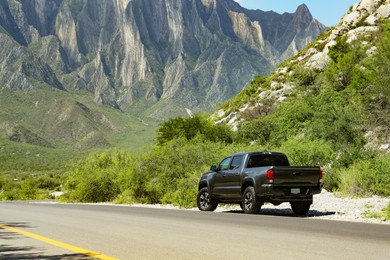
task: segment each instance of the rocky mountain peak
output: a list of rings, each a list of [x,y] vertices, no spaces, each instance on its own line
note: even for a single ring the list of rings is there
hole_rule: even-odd
[[[282,15],[271,12],[256,11],[243,8],[234,0],[97,0],[74,0],[70,1],[58,0],[29,1],[25,0],[5,0],[0,2],[0,20],[1,38],[8,38],[6,49],[11,50],[20,49],[42,62],[43,66],[35,66],[34,73],[26,73],[27,67],[17,68],[16,64],[23,63],[23,56],[18,56],[13,66],[5,66],[10,63],[10,57],[4,51],[0,58],[1,69],[0,78],[4,79],[3,87],[15,89],[25,88],[34,84],[30,82],[45,80],[45,84],[69,91],[86,90],[92,93],[96,102],[119,108],[130,107],[143,99],[153,105],[148,111],[152,117],[161,118],[174,114],[184,114],[187,107],[197,112],[213,109],[216,103],[222,102],[239,92],[257,74],[267,74],[279,63],[287,57],[295,54],[325,30],[324,26],[314,21],[306,5],[299,6],[295,14],[286,13]],[[18,85],[9,82],[25,82]],[[9,80],[10,74],[14,79],[18,74],[17,79]]]
[[[313,17],[309,9],[306,4],[302,4],[298,6],[295,13],[295,17],[297,17],[302,20],[307,22],[311,22],[313,19]]]

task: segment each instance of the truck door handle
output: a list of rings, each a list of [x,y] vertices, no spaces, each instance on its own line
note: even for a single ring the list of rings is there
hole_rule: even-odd
[[[293,172],[293,175],[301,175],[301,172]]]
[[[235,176],[239,176],[241,174],[237,173],[236,172]]]

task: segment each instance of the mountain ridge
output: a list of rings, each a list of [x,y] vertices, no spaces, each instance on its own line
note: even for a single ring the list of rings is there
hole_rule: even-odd
[[[77,73],[76,83],[65,88],[86,89],[94,93],[96,102],[116,107],[125,106],[140,98],[157,102],[162,99],[173,99],[177,102],[191,93],[191,89],[197,88],[206,94],[192,96],[196,101],[190,108],[195,109],[204,103],[206,108],[235,94],[256,74],[268,74],[274,66],[282,60],[279,56],[289,56],[298,49],[303,48],[300,43],[294,39],[299,33],[304,42],[309,42],[326,28],[314,20],[306,6],[302,6],[297,9],[298,14],[283,13],[285,22],[274,25],[265,23],[268,12],[259,12],[265,17],[260,17],[257,12],[251,12],[230,0],[221,0],[205,1],[195,0],[178,2],[166,0],[159,2],[133,0],[129,1],[85,1],[73,0],[65,1],[57,0],[44,2],[8,0],[1,4],[3,10],[0,25],[22,46],[43,45],[45,41],[50,41],[51,47],[57,51],[48,57],[42,46],[37,54],[63,74]],[[220,71],[230,71],[241,67],[246,68],[233,78],[229,73],[221,75]],[[262,31],[268,31],[274,35],[271,41],[282,44],[274,49],[270,43],[266,33],[262,36]],[[317,31],[304,32],[311,22],[317,26]],[[212,94],[206,92],[217,87],[223,92]],[[272,12],[273,22],[281,15]],[[244,54],[245,59],[232,60],[227,57],[242,57]],[[226,68],[225,62],[231,62],[233,69]],[[301,27],[292,29],[295,23],[302,23]],[[119,95],[118,89],[126,90]],[[55,37],[51,41],[44,38]],[[290,21],[292,25],[286,27]],[[93,75],[90,70],[96,71]],[[300,13],[304,16],[302,21]]]
[[[0,89],[2,110],[0,120],[10,126],[0,130],[0,143],[15,147],[19,144],[32,147],[75,151],[113,147],[127,147],[140,151],[142,144],[153,144],[153,136],[159,122],[170,117],[187,115],[187,109],[197,113],[213,110],[216,105],[237,94],[256,74],[267,74],[283,59],[294,54],[326,28],[313,18],[306,6],[297,7],[297,13],[280,14],[255,10],[247,10],[232,0],[163,0],[159,1],[145,0],[7,0],[0,3]]]

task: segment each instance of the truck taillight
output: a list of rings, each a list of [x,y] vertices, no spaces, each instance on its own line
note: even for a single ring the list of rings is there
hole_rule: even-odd
[[[274,179],[274,169],[269,169],[266,174],[266,178],[269,180],[273,181]]]

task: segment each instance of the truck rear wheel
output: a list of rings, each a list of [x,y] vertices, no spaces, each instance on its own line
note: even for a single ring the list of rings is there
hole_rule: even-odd
[[[294,213],[294,214],[299,215],[306,215],[308,212],[310,208],[311,204],[311,202],[308,202],[304,201],[302,202],[291,202],[290,204],[292,209]]]
[[[197,205],[200,211],[213,211],[217,208],[218,204],[218,202],[211,196],[207,187],[205,187],[200,190],[199,191],[197,197]]]
[[[243,194],[242,201],[242,208],[245,214],[256,214],[260,212],[260,210],[262,203],[260,199],[256,196],[254,188],[250,186],[246,188]]]

